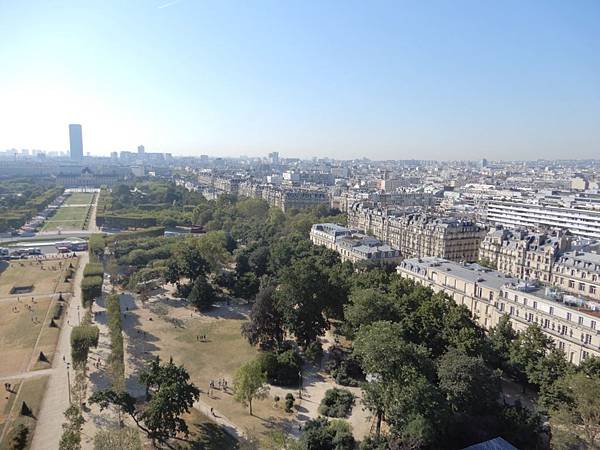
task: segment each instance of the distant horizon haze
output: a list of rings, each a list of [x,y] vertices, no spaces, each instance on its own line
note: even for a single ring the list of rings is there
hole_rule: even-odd
[[[0,41],[0,57],[5,63],[0,75],[0,150],[20,148],[69,151],[69,124],[82,124],[84,154],[108,156],[112,151],[134,151],[142,143],[148,152],[166,152],[178,156],[264,156],[276,150],[284,157],[349,159],[492,160],[589,159],[600,156],[600,2],[593,0],[480,2],[473,0],[418,2],[412,1],[332,2],[262,0],[255,2],[132,0],[127,2],[91,0],[86,2],[33,0],[21,2],[0,2],[0,25],[6,38]]]

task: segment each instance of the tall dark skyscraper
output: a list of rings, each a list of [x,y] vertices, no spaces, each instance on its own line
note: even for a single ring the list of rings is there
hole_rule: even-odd
[[[70,155],[71,159],[81,159],[83,156],[82,130],[81,125],[77,124],[70,124],[69,127],[70,149]]]

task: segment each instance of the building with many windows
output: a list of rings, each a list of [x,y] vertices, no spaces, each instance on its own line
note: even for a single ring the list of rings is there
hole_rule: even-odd
[[[383,208],[368,208],[357,202],[348,211],[348,226],[359,230],[364,233],[372,235],[393,247],[399,249],[403,257],[411,257],[434,256],[457,261],[477,261],[480,243],[486,232],[484,228],[472,222],[451,218],[437,218],[421,213],[396,215]]]
[[[552,267],[560,254],[569,248],[570,242],[569,236],[564,232],[559,231],[552,234],[534,233],[523,230],[494,229],[488,232],[481,243],[479,253],[479,260],[483,264],[520,279],[535,279],[547,283],[551,282],[551,275]]]
[[[462,264],[434,257],[405,259],[397,268],[397,272],[403,277],[432,288],[434,292],[444,292],[458,304],[466,306],[479,324],[487,329],[495,326],[503,315],[508,315],[513,326],[519,332],[534,324],[539,325],[544,333],[553,339],[555,346],[563,351],[570,362],[577,364],[591,356],[600,357],[600,303],[590,301],[563,293],[550,287],[541,287],[536,283],[525,283],[496,271],[485,268],[477,264]]]
[[[322,245],[339,253],[342,261],[350,261],[354,263],[363,262],[369,262],[377,264],[393,264],[398,263],[401,259],[401,255],[399,251],[376,239],[339,225],[330,223],[324,223],[320,224],[315,224],[311,227],[310,236],[311,241],[316,245]]]
[[[511,228],[527,228],[536,231],[543,231],[543,229],[558,229],[571,231],[572,235],[595,239],[600,239],[600,212],[584,209],[557,207],[531,203],[502,201],[491,201],[487,204],[486,211],[487,220],[492,223]]]

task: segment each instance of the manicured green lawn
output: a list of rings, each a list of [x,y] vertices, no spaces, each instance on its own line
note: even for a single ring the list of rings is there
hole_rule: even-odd
[[[85,220],[90,206],[82,207],[67,207],[63,206],[48,220],[42,230],[43,231],[54,231],[59,227],[63,230],[82,230],[85,225]]]
[[[88,205],[92,202],[94,194],[92,193],[73,193],[66,199],[63,205],[68,205],[66,206],[75,205]]]

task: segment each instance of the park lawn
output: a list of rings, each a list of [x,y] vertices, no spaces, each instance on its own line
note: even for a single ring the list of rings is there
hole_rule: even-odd
[[[95,193],[83,193],[75,192],[70,195],[65,201],[63,205],[69,206],[74,205],[87,205],[91,204]]]
[[[33,435],[36,423],[36,419],[38,416],[48,377],[44,376],[42,377],[31,378],[22,381],[21,389],[19,394],[15,401],[15,408],[10,418],[10,424],[5,425],[10,427],[5,434],[4,438],[0,444],[0,449],[8,448],[8,444],[10,436],[10,430],[21,423],[29,428],[28,441],[25,448],[29,448]],[[23,401],[31,409],[33,417],[24,416],[20,415],[20,409]]]
[[[190,435],[186,438],[191,444],[191,448],[200,448],[204,450],[232,450],[238,448],[238,440],[226,432],[224,428],[196,409],[192,408],[189,413],[184,416],[190,432]]]
[[[60,264],[67,264],[72,260],[46,260],[39,262],[32,259],[12,261],[4,271],[0,273],[0,298],[10,296],[11,289],[16,286],[26,286],[33,285],[33,292],[22,294],[21,297],[25,298],[38,295],[47,295],[56,292],[58,285],[63,284],[64,279],[61,280],[61,269]]]
[[[224,415],[242,430],[248,430],[260,440],[275,429],[283,426],[290,416],[280,409],[274,408],[272,398],[253,401],[253,416],[249,415],[248,409],[233,399],[232,392],[234,373],[240,366],[252,359],[258,354],[258,350],[247,343],[240,333],[243,320],[205,317],[198,319],[185,319],[185,327],[175,327],[160,320],[161,326],[151,331],[158,339],[159,353],[162,359],[168,359],[171,355],[176,363],[184,365],[190,374],[191,380],[202,390],[201,399]],[[211,398],[206,394],[210,381],[225,378],[229,384],[228,392],[214,390]],[[207,335],[207,342],[198,342],[196,336]]]
[[[65,206],[61,206],[57,211],[54,216],[48,219],[42,230],[43,231],[55,231],[59,226],[64,230],[82,230],[85,225],[86,219],[90,206],[82,206],[84,207],[76,206],[71,207]]]
[[[27,370],[27,366],[31,358],[34,347],[40,332],[47,324],[43,322],[48,308],[51,303],[51,297],[37,298],[35,305],[31,303],[31,298],[20,303],[16,301],[1,301],[0,306],[0,356],[0,376],[7,376]],[[18,304],[19,312],[14,314],[11,308]],[[26,309],[24,304],[32,305],[33,313]],[[38,317],[39,323],[32,323],[32,316]]]

